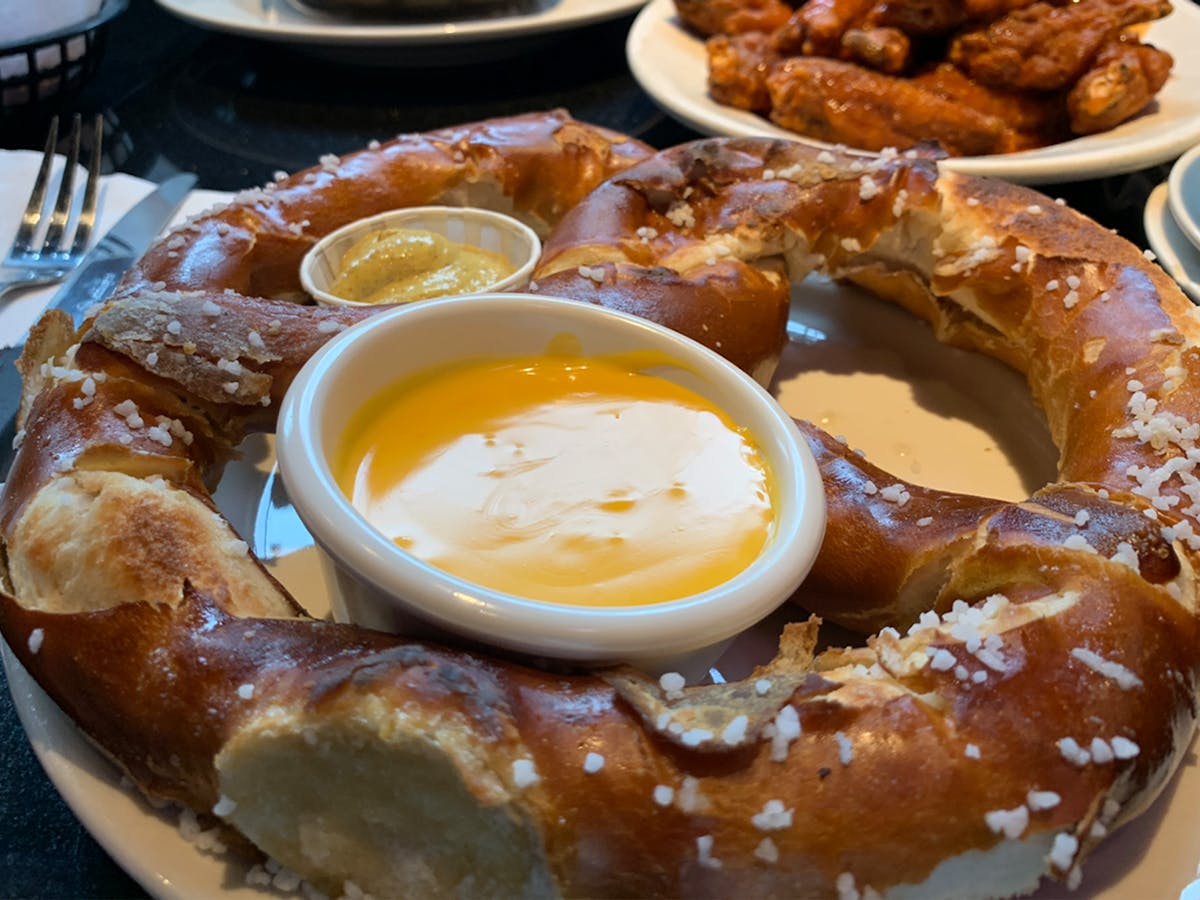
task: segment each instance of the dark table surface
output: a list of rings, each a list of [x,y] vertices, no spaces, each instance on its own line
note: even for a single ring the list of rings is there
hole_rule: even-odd
[[[464,65],[405,67],[362,66],[344,58],[334,61],[301,48],[202,30],[171,16],[149,0],[132,0],[128,10],[111,22],[100,69],[78,94],[62,100],[61,109],[104,114],[109,132],[105,168],[159,181],[180,170],[196,173],[202,188],[233,190],[269,181],[276,170],[292,171],[315,164],[320,155],[356,149],[375,139],[498,115],[564,106],[577,117],[629,133],[659,147],[697,136],[658,109],[629,73],[623,50],[630,17],[550,36],[508,59]],[[5,685],[0,690],[0,897],[139,897],[145,894],[96,844],[55,791],[33,755]],[[1166,177],[1166,165],[1124,176],[1046,188],[1144,248],[1141,210],[1151,189]],[[0,118],[0,148],[40,149],[53,105]]]

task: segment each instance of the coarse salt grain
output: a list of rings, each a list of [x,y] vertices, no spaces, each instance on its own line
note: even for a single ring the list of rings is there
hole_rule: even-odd
[[[763,736],[771,741],[770,760],[778,762],[787,761],[789,744],[798,739],[801,733],[801,726],[797,712],[794,707],[789,704],[781,708],[772,722],[763,729]]]
[[[1099,674],[1114,681],[1123,691],[1143,686],[1143,682],[1137,675],[1121,664],[1108,660],[1091,650],[1083,647],[1076,647],[1071,650],[1071,656]]]
[[[1083,535],[1077,534],[1072,534],[1063,541],[1063,546],[1068,549],[1077,550],[1093,553],[1098,553],[1095,547],[1091,545]]]
[[[722,732],[721,739],[724,744],[731,746],[735,746],[741,743],[745,738],[747,732],[748,722],[748,717],[745,715],[738,715],[730,722]]]
[[[973,743],[968,743],[964,749],[964,755],[969,758],[977,760],[981,758],[981,752],[979,747]]]
[[[659,679],[659,683],[667,699],[681,699],[684,695],[684,689],[686,681],[683,675],[677,672],[665,672]]]
[[[1079,767],[1086,766],[1091,760],[1091,756],[1089,752],[1081,747],[1075,739],[1071,737],[1066,737],[1057,741],[1056,744],[1062,756],[1068,761]]]
[[[27,645],[30,653],[35,655],[39,652],[44,640],[44,633],[43,629],[39,627],[32,630],[29,634],[27,641]]]
[[[768,837],[761,840],[753,852],[754,856],[761,861],[771,864],[778,863],[779,855],[778,849],[773,841]]]
[[[671,222],[678,227],[690,229],[695,226],[695,218],[693,209],[688,203],[681,201],[677,201],[666,211],[666,218]]]
[[[701,793],[699,780],[693,776],[685,776],[677,794],[677,804],[680,810],[689,814],[702,812],[709,807],[709,800]]]
[[[654,788],[653,795],[653,799],[656,804],[662,807],[669,807],[673,802],[675,790],[671,787],[666,785],[658,785]]]
[[[792,826],[794,810],[786,808],[782,800],[773,799],[767,801],[762,810],[751,818],[752,825],[760,831],[766,832],[783,830]]]
[[[244,683],[238,687],[237,692],[239,697],[243,699],[248,700],[253,697],[255,688],[252,683]]]
[[[1028,826],[1029,812],[1027,806],[1021,805],[1012,809],[1007,810],[1001,809],[990,811],[985,814],[985,822],[991,831],[998,834],[1002,833],[1010,839],[1018,839]]]
[[[1042,811],[1053,808],[1059,805],[1061,801],[1061,797],[1058,793],[1051,791],[1044,791],[1032,790],[1028,792],[1026,799],[1026,804],[1031,811]]]
[[[588,774],[594,774],[600,771],[604,767],[605,761],[605,757],[599,753],[589,752],[586,756],[583,765],[584,772]]]
[[[604,280],[604,270],[602,266],[591,267],[581,264],[578,268],[578,272],[581,277],[588,279],[598,284],[602,284]]]
[[[1131,740],[1122,736],[1114,736],[1111,741],[1111,744],[1115,758],[1123,760],[1132,759],[1140,754],[1140,746]]]
[[[839,760],[843,766],[847,766],[852,762],[853,756],[853,745],[851,739],[841,731],[837,731],[834,736],[839,748]]]
[[[955,656],[944,648],[934,648],[929,655],[929,664],[932,669],[936,671],[947,671],[951,669],[955,666],[957,661]]]
[[[1064,871],[1069,868],[1078,849],[1078,839],[1066,832],[1062,832],[1056,835],[1048,859],[1056,868]]]
[[[720,869],[722,866],[722,861],[712,856],[712,851],[714,839],[712,835],[703,835],[696,838],[697,852],[698,862],[702,867],[712,869]]]
[[[519,790],[537,784],[540,780],[533,759],[517,759],[512,762],[512,776],[514,784]]]
[[[1112,762],[1115,757],[1111,745],[1101,737],[1097,736],[1092,739],[1089,748],[1089,752],[1092,758],[1092,761],[1098,764],[1104,764]]]

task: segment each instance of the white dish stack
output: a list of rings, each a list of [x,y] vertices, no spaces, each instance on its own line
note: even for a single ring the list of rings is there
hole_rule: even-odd
[[[1180,157],[1172,167],[1168,179],[1152,191],[1145,207],[1143,222],[1148,242],[1164,269],[1174,278],[1193,301],[1200,303],[1200,144]]]

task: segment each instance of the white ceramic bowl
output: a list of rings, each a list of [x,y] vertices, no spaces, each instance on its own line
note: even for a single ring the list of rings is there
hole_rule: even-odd
[[[449,633],[533,656],[599,663],[625,661],[655,672],[674,670],[695,677],[705,672],[732,637],[764,618],[794,592],[814,561],[824,533],[825,507],[821,477],[804,437],[774,399],[751,378],[700,344],[648,321],[581,302],[521,294],[490,294],[432,300],[391,310],[358,324],[329,342],[301,370],[284,399],[278,428],[277,455],[285,486],[300,517],[333,562],[341,597],[334,616],[375,628],[430,638]],[[542,353],[566,335],[577,338],[581,355],[600,355],[641,349],[662,352],[679,365],[651,370],[707,397],[753,435],[774,475],[777,518],[774,536],[756,560],[733,579],[700,594],[670,602],[618,608],[557,605],[515,597],[457,578],[408,554],[367,522],[340,490],[330,463],[353,416],[369,398],[401,379],[450,361]]]
[[[354,244],[370,232],[392,228],[421,229],[442,235],[454,242],[479,247],[505,256],[516,270],[512,274],[473,293],[520,290],[526,287],[541,251],[540,239],[532,229],[510,216],[484,209],[435,206],[426,206],[393,210],[355,221],[325,236],[309,250],[301,262],[300,277],[304,290],[320,304],[328,306],[362,306],[371,304],[348,300],[329,293],[328,288],[334,281],[343,256]]]
[[[1179,158],[1172,167],[1168,179],[1168,206],[1180,229],[1195,247],[1200,248],[1200,145],[1197,145]]]

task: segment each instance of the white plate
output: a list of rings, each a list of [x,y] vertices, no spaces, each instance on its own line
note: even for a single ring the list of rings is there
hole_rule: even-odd
[[[1200,22],[1200,10],[1189,0],[1175,0],[1173,14],[1150,25],[1145,39],[1174,55],[1174,72],[1152,106],[1140,116],[1106,133],[1084,137],[1045,148],[1011,154],[952,159],[945,166],[972,174],[997,176],[1028,184],[1073,181],[1133,171],[1170,160],[1200,140]],[[673,0],[652,0],[637,17],[627,39],[627,60],[637,81],[664,109],[693,128],[710,135],[776,136],[829,146],[778,127],[757,115],[716,103],[707,94],[707,60],[703,42],[682,27],[675,15]]]
[[[1197,145],[1178,159],[1170,170],[1168,181],[1168,205],[1180,229],[1194,246],[1200,248],[1200,145]]]
[[[1156,187],[1149,196],[1143,213],[1143,223],[1148,243],[1162,266],[1180,285],[1193,301],[1200,303],[1200,251],[1188,239],[1172,215],[1168,201],[1169,185],[1165,182]]]
[[[530,0],[537,6],[528,14],[445,22],[366,23],[313,11],[302,11],[284,0],[156,0],[168,11],[203,27],[269,40],[295,43],[352,46],[375,46],[445,49],[460,45],[507,41],[581,26],[635,12],[646,0]]]
[[[796,291],[790,330],[792,338],[775,391],[786,408],[845,436],[876,462],[903,477],[942,488],[1020,499],[1054,475],[1056,453],[1022,378],[996,361],[937,345],[927,328],[905,313],[851,290],[814,280]],[[180,835],[177,812],[154,812],[120,784],[119,776],[31,680],[0,641],[13,698],[34,749],[58,790],[96,839],[149,893],[166,898],[216,897],[246,900],[264,895],[245,886],[244,871],[234,862],[202,853]],[[1193,752],[1163,795],[1144,815],[1108,840],[1087,864],[1083,889],[1074,894],[1054,885],[1035,895],[1042,900],[1087,897],[1121,900],[1136,897],[1175,897],[1194,878],[1200,855],[1200,831],[1194,827],[1194,811],[1200,804],[1200,772]],[[320,556],[289,505],[274,474],[272,445],[268,437],[247,441],[244,460],[229,467],[216,496],[218,504],[285,585],[317,616],[325,613],[331,601]],[[738,678],[753,659],[771,651],[776,633],[758,629],[737,642],[721,665],[727,675]]]

